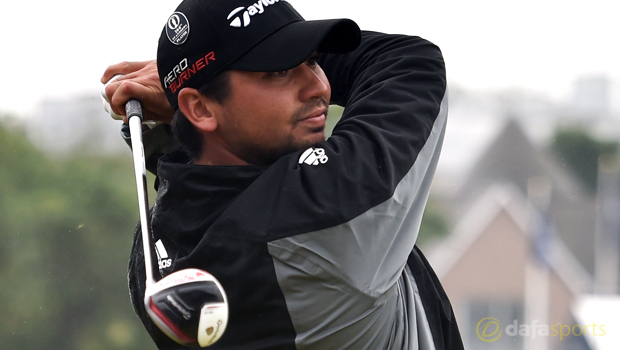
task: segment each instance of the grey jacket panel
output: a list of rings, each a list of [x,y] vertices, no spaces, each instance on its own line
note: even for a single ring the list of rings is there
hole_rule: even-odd
[[[407,259],[414,246],[439,155],[445,130],[447,113],[447,95],[442,101],[440,111],[430,135],[413,166],[398,185],[391,198],[346,223],[326,229],[284,238],[268,243],[269,251],[273,257],[277,275],[297,334],[297,349],[316,349],[316,345],[323,349],[434,349],[430,331],[413,277],[406,267]],[[335,347],[330,344],[346,344]]]

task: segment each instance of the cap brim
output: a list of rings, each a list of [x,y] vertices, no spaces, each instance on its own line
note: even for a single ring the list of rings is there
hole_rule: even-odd
[[[361,30],[354,21],[347,19],[331,19],[333,20],[301,21],[292,23],[282,28],[259,43],[230,65],[230,69],[253,71],[263,71],[267,72],[291,69],[297,66],[309,58],[315,51],[327,53],[346,53],[352,51],[358,47],[361,41]]]

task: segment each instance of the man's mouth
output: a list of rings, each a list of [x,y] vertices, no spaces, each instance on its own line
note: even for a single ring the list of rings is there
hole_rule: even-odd
[[[317,111],[310,114],[304,118],[303,118],[298,122],[305,124],[314,128],[323,127],[325,126],[327,112],[326,108],[321,110]]]

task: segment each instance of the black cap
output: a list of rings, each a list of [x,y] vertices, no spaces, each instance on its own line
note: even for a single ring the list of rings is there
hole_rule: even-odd
[[[177,97],[181,88],[188,87],[198,88],[222,71],[229,69],[252,71],[278,71],[290,69],[300,64],[310,57],[314,51],[329,53],[345,53],[356,49],[361,40],[361,32],[356,23],[348,19],[305,21],[287,1],[280,0],[184,0],[168,20],[160,36],[157,57],[157,62],[160,80],[169,101],[174,109],[178,108]]]

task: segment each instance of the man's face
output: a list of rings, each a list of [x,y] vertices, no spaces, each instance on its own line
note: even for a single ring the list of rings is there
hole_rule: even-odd
[[[325,140],[324,128],[331,94],[331,87],[323,71],[313,57],[300,65],[290,70],[279,72],[258,72],[230,71],[231,95],[221,106],[222,115],[218,120],[218,132],[229,151],[248,163],[258,165],[269,165],[280,157],[288,153],[305,148]]]

